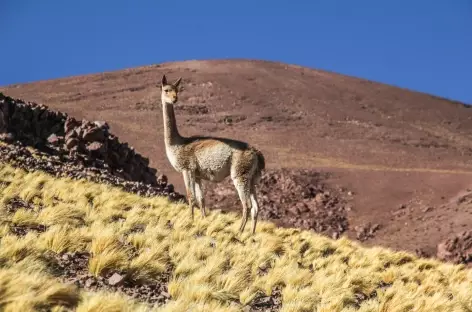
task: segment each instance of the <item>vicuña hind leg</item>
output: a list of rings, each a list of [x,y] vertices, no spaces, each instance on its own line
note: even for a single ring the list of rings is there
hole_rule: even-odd
[[[252,207],[251,207],[252,227],[252,234],[256,233],[255,232],[257,221],[258,216],[259,208],[256,196],[255,188],[254,185],[251,189],[251,191],[250,198]]]
[[[193,173],[190,171],[183,171],[183,176],[185,184],[187,195],[188,202],[191,209],[192,220],[194,219],[194,215],[195,197],[195,179]]]
[[[197,201],[201,211],[203,217],[207,216],[206,215],[205,208],[204,191],[202,181],[201,179],[196,179],[195,184],[195,192]]]
[[[247,210],[251,208],[251,202],[249,188],[248,180],[238,177],[233,179],[233,182],[235,186],[242,204],[243,210],[242,217],[242,221],[239,230],[239,232],[243,232],[247,222],[248,218]]]

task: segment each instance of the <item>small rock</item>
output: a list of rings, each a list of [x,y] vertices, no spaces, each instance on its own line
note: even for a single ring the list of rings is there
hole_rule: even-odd
[[[50,135],[47,139],[47,141],[51,144],[55,145],[58,144],[59,140],[58,136],[54,133]]]
[[[108,280],[108,284],[112,286],[117,286],[121,285],[124,281],[124,276],[117,273],[114,273]]]
[[[270,303],[271,301],[271,297],[268,296],[266,297],[261,298],[258,300],[260,305],[266,305]]]
[[[93,142],[88,145],[87,145],[86,149],[91,152],[97,152],[101,154],[105,153],[105,145],[103,143],[99,142]]]
[[[212,241],[210,243],[210,247],[215,248],[216,246],[216,240],[212,239]]]
[[[428,207],[422,209],[422,212],[425,213],[433,210],[433,207],[428,206]]]
[[[370,238],[374,237],[375,232],[379,230],[381,225],[377,224],[373,224],[373,225],[369,222],[368,224],[360,226],[356,226],[355,228],[356,234],[356,238],[360,241],[365,241]]]
[[[310,211],[310,210],[307,204],[306,204],[302,202],[303,203],[297,203],[296,205],[300,213],[306,213]]]
[[[89,288],[97,283],[96,282],[93,278],[88,278],[85,283],[85,287],[88,288]]]
[[[107,130],[110,129],[110,128],[107,122],[105,121],[94,121],[94,123],[97,127],[107,129]]]
[[[167,184],[168,180],[167,176],[165,175],[159,175],[158,179],[159,183],[163,184]]]
[[[292,215],[297,216],[300,214],[300,210],[296,207],[298,206],[293,206],[288,209],[288,210]]]
[[[170,192],[174,192],[174,188],[173,184],[167,184],[165,188],[166,190],[166,191]]]
[[[71,138],[78,138],[79,136],[79,132],[78,134],[77,129],[74,129],[70,130],[70,131],[66,133],[65,137],[65,141],[66,141]]]
[[[379,230],[380,229],[380,225],[378,224],[374,224],[370,229],[369,233],[370,232],[372,234]]]
[[[0,135],[0,140],[2,140],[8,143],[10,143],[14,141],[15,137],[13,133],[3,133],[1,134]]]
[[[449,246],[448,245],[449,242],[447,241],[439,244],[438,243],[437,250],[437,257],[442,260],[449,260],[449,259],[453,254],[452,252],[448,251]]]
[[[226,116],[224,119],[224,123],[228,125],[232,124],[232,120],[233,121],[231,117],[230,116]]]
[[[429,257],[429,254],[427,252],[420,248],[416,248],[418,249],[415,249],[415,253],[418,257],[422,257],[424,258]]]
[[[323,203],[323,202],[325,198],[323,194],[319,193],[315,196],[315,201],[320,204]]]

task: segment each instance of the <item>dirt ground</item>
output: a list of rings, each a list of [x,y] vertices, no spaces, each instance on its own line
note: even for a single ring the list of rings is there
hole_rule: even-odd
[[[459,200],[472,186],[472,109],[460,103],[369,81],[301,67],[271,62],[239,60],[193,61],[161,64],[113,72],[9,86],[0,88],[7,95],[41,103],[79,118],[108,121],[112,132],[151,160],[151,165],[167,176],[177,191],[184,193],[182,177],[172,169],[165,155],[159,85],[163,73],[171,80],[183,76],[182,89],[176,111],[179,130],[182,135],[204,134],[235,138],[251,143],[264,153],[268,171],[260,192],[266,192],[271,188],[285,192],[262,200],[261,214],[283,225],[308,227],[331,236],[345,234],[368,245],[380,245],[396,249],[404,249],[426,255],[435,255],[437,245],[449,237],[472,228],[472,205]],[[222,209],[241,209],[229,180],[221,185],[209,185],[207,193],[209,204]],[[325,216],[331,211],[328,228],[319,227],[320,206],[316,206],[316,196],[325,192],[329,195],[320,201],[336,198],[336,203],[331,202]],[[304,197],[296,190],[307,189],[315,177],[313,197]],[[277,181],[270,181],[270,175],[278,176]]]

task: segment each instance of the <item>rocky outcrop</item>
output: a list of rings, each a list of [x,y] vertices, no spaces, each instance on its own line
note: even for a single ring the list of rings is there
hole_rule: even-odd
[[[455,236],[444,241],[437,246],[437,257],[441,260],[455,263],[472,264],[472,231],[465,231],[460,233]]]
[[[170,200],[177,202],[181,201],[186,202],[185,197],[174,191],[173,185],[169,183],[165,175],[160,175],[157,179],[157,185],[152,185],[142,182],[126,180],[117,176],[102,168],[91,167],[87,167],[77,160],[77,159],[50,154],[36,150],[31,150],[17,142],[0,146],[0,161],[9,163],[15,167],[23,169],[27,171],[42,171],[57,177],[66,177],[74,179],[84,179],[99,183],[109,184],[120,188],[128,192],[135,193],[142,196],[151,197],[157,196],[166,197]]]
[[[82,163],[83,166],[103,169],[116,176],[129,181],[141,182],[152,185],[157,185],[156,169],[149,167],[149,159],[142,156],[126,143],[120,142],[118,138],[109,132],[110,128],[106,122],[100,121],[91,122],[84,120],[80,121],[63,113],[50,110],[47,106],[12,98],[0,93],[0,138],[8,142],[17,141],[55,155],[67,156],[73,161]]]

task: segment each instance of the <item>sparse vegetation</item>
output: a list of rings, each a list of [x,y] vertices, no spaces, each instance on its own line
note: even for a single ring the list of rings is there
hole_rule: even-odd
[[[345,238],[334,240],[306,231],[279,228],[262,221],[254,237],[248,232],[238,235],[239,218],[234,214],[211,213],[204,219],[198,214],[192,224],[189,208],[182,204],[172,204],[165,198],[144,198],[104,185],[68,179],[57,179],[40,172],[29,173],[2,163],[0,170],[0,311],[22,311],[41,310],[66,311],[70,308],[79,311],[240,311],[253,304],[259,296],[281,295],[282,311],[472,311],[472,272],[461,265],[455,265],[419,258],[404,252],[395,252],[381,248],[365,248]],[[98,288],[76,287],[59,262],[77,253],[89,254],[88,263],[83,269],[93,281],[100,281],[117,272],[128,284],[143,285],[165,280],[162,276],[169,275],[167,289],[169,300],[166,304],[154,304],[129,297],[118,287]],[[20,225],[25,230],[18,236],[13,229]]]

